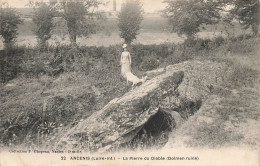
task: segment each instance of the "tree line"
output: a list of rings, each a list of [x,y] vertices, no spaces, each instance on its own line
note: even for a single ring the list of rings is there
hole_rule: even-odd
[[[260,16],[260,4],[259,0],[166,0],[167,6],[164,12],[164,17],[168,18],[169,23],[172,27],[172,31],[180,35],[184,35],[188,38],[194,38],[195,34],[200,31],[200,28],[202,28],[206,25],[213,25],[218,23],[221,21],[225,22],[231,25],[233,20],[237,20],[243,27],[245,29],[252,28],[253,35],[257,36],[259,32]],[[224,16],[223,13],[227,13]]]
[[[238,20],[241,25],[246,29],[251,28],[254,35],[257,36],[259,32],[260,16],[260,5],[259,0],[176,0],[165,0],[166,7],[163,11],[163,17],[167,18],[169,23],[172,27],[172,31],[180,35],[185,35],[189,39],[193,39],[203,26],[216,24],[221,21],[225,21],[231,25],[233,20]],[[100,0],[61,0],[59,1],[51,1],[50,3],[40,2],[32,3],[30,4],[34,9],[32,21],[36,26],[34,32],[38,40],[39,45],[42,49],[47,47],[47,41],[51,38],[53,30],[56,27],[54,19],[56,17],[60,17],[65,20],[71,45],[76,46],[77,37],[84,36],[86,37],[97,32],[98,30],[102,29],[102,24],[107,18],[97,9],[102,5],[106,4]],[[137,0],[133,1],[128,1],[122,5],[121,10],[118,15],[118,26],[120,31],[120,35],[129,45],[136,37],[141,27],[141,22],[143,19],[143,11],[141,2]],[[5,47],[10,47],[14,44],[18,34],[18,25],[22,23],[22,20],[15,10],[9,7],[0,7],[0,35],[2,36]],[[222,15],[224,11],[228,14],[224,16]]]

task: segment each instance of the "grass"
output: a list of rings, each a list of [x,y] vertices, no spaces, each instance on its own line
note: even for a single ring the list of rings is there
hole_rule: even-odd
[[[9,146],[9,141],[12,140],[11,145],[16,144],[25,143],[28,147],[31,144],[38,146],[36,142],[39,137],[36,133],[41,129],[40,137],[54,144],[56,140],[70,128],[81,120],[89,116],[95,111],[99,110],[111,100],[126,93],[130,87],[125,86],[125,80],[120,77],[120,70],[119,61],[121,49],[121,45],[116,45],[108,47],[94,47],[83,46],[76,50],[65,45],[60,44],[59,46],[52,46],[45,52],[39,51],[37,47],[20,47],[17,52],[12,53],[13,56],[7,56],[10,63],[13,60],[13,66],[19,65],[18,72],[14,74],[10,81],[5,83],[0,89],[1,100],[0,105],[0,127],[2,144]],[[191,59],[208,60],[227,63],[232,69],[229,75],[226,76],[228,79],[226,87],[232,89],[238,89],[250,97],[251,92],[246,92],[244,88],[254,88],[257,74],[257,66],[252,66],[250,61],[241,59],[241,56],[252,57],[256,59],[259,39],[255,38],[242,38],[242,40],[234,40],[228,46],[225,40],[220,39],[208,40],[204,40],[200,39],[189,43],[179,44],[164,44],[156,45],[156,42],[150,45],[134,44],[131,53],[133,61],[133,71],[140,77],[145,71],[178,63]],[[221,146],[221,144],[235,144],[246,139],[244,131],[231,133],[225,130],[225,123],[230,121],[231,116],[240,120],[247,119],[253,124],[258,114],[248,104],[250,100],[256,101],[250,98],[245,100],[244,105],[237,105],[240,98],[234,98],[226,94],[228,100],[224,99],[220,105],[226,109],[220,109],[212,114],[217,116],[215,125],[210,125],[191,123],[190,126],[196,126],[192,129],[188,128],[187,133],[193,138],[187,143],[191,146],[203,145],[213,147]],[[51,96],[58,96],[56,105],[59,105],[46,117],[55,117],[46,122],[45,114],[43,114],[43,101],[45,101]],[[244,107],[248,106],[250,110],[246,110],[242,113],[238,113],[238,107]],[[147,22],[147,30],[152,26],[151,22]],[[213,93],[220,96],[223,92],[218,91]],[[154,28],[153,35],[159,29]],[[231,61],[235,56],[237,61],[233,62]],[[153,42],[154,39],[149,40],[145,39],[145,41]],[[46,129],[50,128],[50,132],[46,133]],[[234,108],[229,107],[233,105],[238,106]],[[204,116],[211,116],[211,113]],[[247,123],[245,120],[240,123]],[[252,139],[255,135],[252,132]],[[257,98],[254,94],[252,98]],[[246,113],[252,111],[249,115]],[[182,131],[184,135],[187,132]],[[241,61],[243,65],[239,65]],[[93,96],[94,100],[90,100]],[[18,141],[16,137],[20,138]]]
[[[214,61],[228,64],[230,71],[226,71],[225,77],[228,80],[219,88],[212,90],[212,94],[203,104],[200,110],[196,114],[186,121],[181,128],[172,133],[170,143],[170,147],[177,147],[183,145],[188,147],[203,148],[210,148],[214,149],[219,148],[228,147],[248,148],[256,150],[259,146],[259,131],[258,133],[259,123],[258,123],[260,115],[259,110],[259,87],[260,71],[258,66],[259,58],[258,50],[259,38],[254,38],[250,39],[244,39],[240,41],[231,42],[232,48],[227,45],[223,45],[213,50],[207,55],[195,57],[195,59],[202,60],[208,59]],[[244,51],[236,51],[242,49]],[[243,43],[247,43],[244,46]]]
[[[210,108],[208,109],[204,109],[213,103],[205,103],[204,108],[201,109],[198,115],[196,115],[194,119],[190,120],[192,121],[196,120],[200,122],[195,122],[194,127],[189,129],[185,133],[189,132],[190,139],[186,140],[187,145],[193,147],[207,147],[214,148],[226,146],[247,146],[253,149],[255,149],[258,143],[259,136],[257,132],[258,125],[254,126],[259,120],[259,107],[257,103],[257,95],[256,91],[248,90],[250,91],[242,91],[237,95],[231,94],[229,97],[221,98],[218,96],[214,96],[214,98],[219,98],[219,101]],[[203,121],[198,120],[201,116],[206,117],[210,117],[213,119],[213,123],[207,123]]]
[[[37,79],[29,79],[22,76],[10,82],[9,85],[14,84],[14,86],[6,87],[1,87],[1,109],[1,115],[0,113],[1,121],[0,125],[1,127],[1,140],[3,144],[7,144],[6,139],[12,140],[12,136],[5,134],[14,133],[21,139],[18,143],[24,142],[27,147],[31,146],[27,139],[29,135],[31,135],[30,142],[36,143],[36,133],[40,126],[45,124],[54,123],[55,129],[61,125],[65,126],[71,126],[76,122],[89,116],[96,110],[100,109],[106,103],[100,103],[108,100],[106,100],[101,98],[100,101],[95,98],[90,85],[88,82],[86,77],[78,73],[66,73],[56,79],[49,76],[42,76]],[[59,97],[55,100],[50,111],[48,108],[47,112],[43,112],[43,102],[53,96]],[[24,131],[17,133],[18,129]],[[52,134],[53,129],[48,132]],[[8,123],[8,121],[12,121],[12,123]],[[47,141],[52,137],[48,137]],[[96,108],[92,107],[95,105]],[[32,118],[28,117],[32,116]]]

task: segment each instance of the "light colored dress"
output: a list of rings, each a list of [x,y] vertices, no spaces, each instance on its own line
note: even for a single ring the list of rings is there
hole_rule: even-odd
[[[143,81],[143,79],[140,79],[131,72],[131,60],[130,53],[128,51],[124,51],[123,53],[122,51],[121,60],[121,74],[127,81],[128,84],[128,81],[132,82],[133,84],[134,85],[138,83]]]
[[[122,52],[121,59],[121,74],[125,79],[126,77],[126,73],[131,72],[130,56],[130,53],[126,51],[124,52]]]

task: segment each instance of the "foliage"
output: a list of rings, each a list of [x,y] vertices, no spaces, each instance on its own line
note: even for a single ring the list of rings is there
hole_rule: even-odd
[[[233,42],[230,42],[228,46],[231,52],[234,53],[240,54],[241,53],[243,54],[252,52],[254,50],[259,47],[259,38],[253,38],[253,36],[249,35],[241,35],[237,37],[234,37],[230,39]]]
[[[36,28],[34,32],[39,40],[39,46],[40,44],[41,48],[45,48],[46,46],[46,41],[51,38],[51,33],[55,26],[53,22],[54,17],[56,12],[55,13],[55,9],[52,6],[45,3],[38,3],[34,8],[34,12],[32,20],[35,25],[36,23]]]
[[[19,15],[18,16],[16,12],[14,9],[7,7],[6,8],[0,7],[0,35],[3,37],[3,41],[5,45],[5,47],[8,47],[13,45],[18,34],[17,29],[18,29],[18,25],[22,23],[22,21]]]
[[[68,0],[63,0],[65,1],[62,1],[57,5],[61,12],[60,15],[65,19],[67,26],[71,44],[75,46],[76,44],[76,40],[77,36],[83,36],[87,37],[91,34],[92,34],[96,33],[100,28],[101,30],[101,24],[104,20],[105,18],[103,14],[95,10],[99,7],[99,6],[103,4],[100,0],[76,0],[72,1]]]
[[[46,138],[49,136],[47,135],[50,135],[53,130],[57,127],[55,122],[45,122],[41,124],[38,126],[38,129],[42,135]]]
[[[21,65],[20,63],[21,68],[21,72],[24,72],[26,76],[30,77],[33,76],[38,76],[42,74],[51,76],[55,76],[61,73],[63,70],[60,57],[56,56],[52,53],[43,53],[37,52],[35,56],[35,52],[37,51],[31,50],[27,50],[23,56],[23,59]]]
[[[0,140],[5,146],[26,144],[34,147],[38,139],[40,146],[55,136],[58,138],[62,131],[70,128],[72,124],[91,115],[95,111],[101,109],[111,100],[129,91],[125,84],[125,80],[121,78],[119,61],[122,46],[118,45],[107,47],[80,47],[78,50],[70,46],[61,45],[57,47],[50,47],[48,52],[39,51],[38,48],[22,48],[5,56],[18,60],[17,56],[7,56],[13,54],[18,55],[22,55],[23,62],[20,67],[19,71],[24,73],[29,72],[35,73],[32,78],[28,79],[21,76],[9,83],[17,84],[12,87],[2,86],[0,92],[1,100],[4,104],[0,105],[5,120],[1,121]],[[160,66],[165,62],[165,66],[181,62],[191,58],[199,58],[206,59],[203,55],[216,57],[216,50],[221,56],[227,46],[224,39],[219,37],[213,40],[202,40],[194,41],[184,50],[183,44],[176,45],[172,44],[150,45],[133,45],[133,68],[140,70],[142,69],[140,64],[144,64],[151,59],[160,59]],[[256,80],[256,76],[258,72],[245,68],[238,65],[231,73],[224,75],[228,78],[229,86],[236,89],[242,86],[251,86]],[[129,146],[142,148],[148,145],[159,145],[168,140],[163,132],[159,138],[153,137],[147,132]],[[239,48],[252,51],[253,47],[258,48],[259,39],[247,37],[248,39],[238,37],[237,39],[233,39],[230,47],[231,54]],[[181,99],[182,107],[175,108],[184,118],[192,115],[194,110],[200,106],[200,100],[194,103]],[[57,74],[47,72],[51,69],[59,66],[63,73]],[[38,111],[43,109],[43,101],[46,101],[47,96],[56,95],[47,102],[46,111]],[[98,96],[92,91],[92,86],[100,92]],[[58,128],[62,124],[66,128]],[[86,74],[83,67],[88,69]],[[14,59],[8,59],[9,63]],[[149,64],[148,68],[155,64]],[[26,66],[30,70],[24,70]],[[15,95],[16,100],[12,100]],[[188,112],[180,112],[185,110]],[[242,47],[243,43],[246,46]]]
[[[164,11],[164,15],[168,20],[168,21],[172,28],[172,31],[175,32],[179,35],[186,35],[187,38],[193,38],[196,33],[200,31],[200,27],[204,25],[211,24],[215,24],[219,22],[220,16],[221,6],[224,4],[213,0],[179,0],[171,1],[173,0],[168,0],[164,2],[168,3],[167,4],[167,6]]]
[[[141,69],[146,71],[151,70],[153,70],[157,68],[160,64],[159,61],[160,63],[159,58],[158,60],[155,56],[151,55],[153,56],[145,56],[140,66]]]
[[[20,67],[19,65],[21,61],[21,56],[24,52],[23,48],[12,47],[4,50],[0,50],[0,83],[4,83],[16,77],[17,75],[20,71]]]
[[[25,140],[27,134],[29,135],[33,133],[34,134],[36,133],[37,129],[38,128],[36,126],[40,123],[41,119],[38,112],[34,110],[30,110],[27,112],[26,112],[23,110],[19,110],[19,115],[15,117],[7,118],[6,120],[2,121],[3,125],[1,126],[3,127],[0,131],[0,138],[3,144],[11,146],[18,144]]]
[[[234,7],[230,10],[231,18],[235,18],[238,19],[240,24],[244,26],[245,29],[247,29],[251,27],[254,35],[258,35],[259,28],[260,22],[260,4],[259,0],[233,0],[232,3]]]
[[[135,39],[137,35],[139,30],[140,30],[140,26],[141,22],[143,19],[142,12],[143,14],[141,2],[137,0],[133,1],[128,1],[124,4],[122,6],[121,10],[118,15],[119,22],[118,24],[121,34],[120,32],[120,36],[125,40],[125,43],[130,44]]]
[[[52,76],[53,77],[58,75],[63,72],[79,72],[87,74],[89,73],[90,66],[89,64],[88,57],[81,51],[75,48],[66,47],[68,48],[66,49],[63,47],[56,47],[56,49],[52,50],[54,48],[50,47],[50,51],[48,52],[39,52],[39,50],[31,49],[27,49],[22,57],[22,60],[20,65],[19,63],[20,69],[21,67],[20,71],[29,77],[36,77],[43,74],[44,75]]]
[[[1,82],[5,82],[15,77],[19,73],[23,74],[28,77],[37,77],[43,75],[47,75],[53,77],[57,76],[62,73],[67,73],[72,72],[81,73],[85,75],[92,73],[96,75],[97,72],[110,77],[117,72],[120,76],[120,67],[119,62],[122,49],[120,45],[118,45],[107,47],[84,46],[76,48],[66,45],[61,45],[57,46],[50,46],[47,52],[43,52],[36,48],[27,48],[21,47],[11,51],[0,51],[4,56],[0,60],[0,64],[1,68],[0,73],[0,78]],[[223,37],[219,36],[214,39],[207,39],[187,40],[182,44],[171,44],[167,43],[158,45],[144,45],[140,44],[132,45],[132,49],[131,53],[132,59],[132,66],[133,72],[140,72],[140,74],[145,71],[155,69],[159,67],[164,67],[170,64],[175,64],[200,56],[208,56],[213,54],[212,50],[216,50],[221,49],[224,55],[228,51],[235,53],[248,53],[255,49],[258,43],[257,39],[254,40],[249,36],[242,35],[235,38],[230,38],[230,41],[226,41]]]

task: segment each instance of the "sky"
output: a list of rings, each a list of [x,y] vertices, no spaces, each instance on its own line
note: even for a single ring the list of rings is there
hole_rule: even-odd
[[[164,9],[165,5],[163,2],[163,0],[140,0],[143,4],[143,8],[145,12],[153,12]],[[25,5],[28,4],[29,0],[0,0],[0,2],[8,2],[9,6],[12,7],[18,8],[22,8],[29,7]],[[112,10],[113,8],[113,0],[105,0],[109,2],[106,8],[103,9],[105,10]],[[124,0],[116,0],[117,2],[117,10],[120,10],[120,5],[121,7],[122,2],[126,1]],[[42,1],[46,1],[48,0],[44,0]]]

